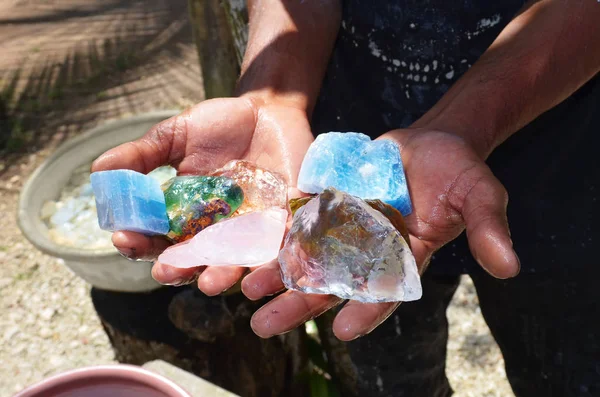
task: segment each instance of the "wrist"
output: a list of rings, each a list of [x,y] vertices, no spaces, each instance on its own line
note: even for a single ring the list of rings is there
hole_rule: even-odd
[[[259,108],[269,106],[280,106],[295,109],[304,113],[308,119],[309,114],[310,100],[305,94],[297,92],[277,92],[271,87],[267,87],[236,89],[235,95],[238,97],[250,100],[255,108]]]
[[[292,142],[296,139],[304,140],[308,138],[311,142],[314,138],[311,129],[308,115],[303,107],[293,100],[279,96],[274,96],[268,93],[256,91],[252,91],[241,94],[238,98],[244,101],[254,114],[256,124],[258,129],[262,129],[260,125],[269,125],[271,130],[274,125],[278,126],[276,129],[279,137],[276,141],[287,142]]]
[[[508,100],[510,93],[503,88],[503,82],[474,66],[465,76],[454,85],[434,107],[414,123],[411,127],[446,132],[458,136],[467,142],[480,157],[485,160],[491,152],[515,131],[515,120],[519,119],[523,107],[518,105],[518,100]],[[514,77],[511,91],[515,93],[525,86],[519,77]]]
[[[256,5],[254,1],[249,1],[249,24],[248,43],[241,69],[241,73],[235,92],[237,96],[249,95],[267,104],[281,104],[303,110],[307,115],[311,114],[317,98],[341,20],[341,0],[325,0],[317,2],[306,2],[298,0],[284,1],[269,0]]]
[[[448,133],[459,137],[463,140],[476,152],[478,156],[484,160],[489,156],[496,146],[494,138],[496,128],[490,120],[477,120],[473,121],[468,115],[455,113],[450,115],[444,114],[439,114],[432,117],[425,117],[416,121],[410,128]]]

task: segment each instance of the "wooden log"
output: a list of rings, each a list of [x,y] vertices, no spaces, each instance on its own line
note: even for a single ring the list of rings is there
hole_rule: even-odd
[[[188,0],[191,21],[200,62],[206,99],[232,96],[239,74],[241,64],[247,41],[247,13],[245,1],[233,0]]]

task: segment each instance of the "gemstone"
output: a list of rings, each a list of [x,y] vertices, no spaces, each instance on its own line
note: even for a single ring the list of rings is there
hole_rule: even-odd
[[[366,203],[374,209],[382,213],[399,232],[404,239],[407,243],[410,249],[410,240],[408,230],[405,223],[404,219],[401,213],[395,208],[390,205],[385,203],[380,200],[365,200]]]
[[[111,231],[123,230],[136,232],[148,235],[166,234],[169,230],[169,223],[166,210],[165,199],[159,183],[151,177],[131,170],[112,170],[92,173],[90,177],[96,203],[98,220],[101,229]]]
[[[409,234],[404,219],[399,211],[393,207],[379,200],[365,200],[372,208],[382,213],[401,234],[410,246]],[[295,215],[296,211],[315,197],[310,195],[309,197],[305,197],[290,199],[289,204],[292,214],[292,216]]]
[[[416,263],[408,242],[395,225],[400,225],[395,219],[394,224],[382,213],[363,200],[331,187],[296,210],[291,227],[279,256],[283,281],[287,288],[307,293],[332,294],[344,299],[349,299],[365,302],[381,302],[410,301],[420,299],[422,290]],[[398,214],[389,212],[396,218]]]
[[[244,194],[241,187],[231,178],[216,176],[179,176],[168,181],[162,185],[170,227],[167,237],[174,242],[181,242],[189,239],[207,227],[234,213],[241,205],[244,199]]]
[[[412,208],[399,148],[393,141],[384,139],[372,141],[367,135],[351,132],[346,133],[330,132],[318,136],[309,148],[303,161],[298,179],[298,188],[302,191],[308,193],[320,193],[328,187],[332,187],[363,199],[379,199],[391,205],[397,209],[405,216],[411,213]]]
[[[276,207],[285,209],[287,202],[287,185],[283,178],[277,174],[268,170],[259,167],[250,162],[241,160],[232,160],[223,167],[211,173],[211,175],[227,177],[233,179],[242,189],[244,193],[244,201],[241,206],[233,216],[237,216],[254,211],[262,211],[272,207]]]
[[[274,207],[261,211],[252,212],[223,220],[204,229],[190,240],[167,249],[158,258],[159,262],[180,268],[187,268],[201,266],[242,266],[246,267],[259,266],[277,258],[284,234],[288,212],[282,208]]]
[[[307,196],[309,197],[294,198],[289,200],[289,204],[292,214],[292,216],[295,215],[296,211],[307,203],[315,197],[313,196]]]

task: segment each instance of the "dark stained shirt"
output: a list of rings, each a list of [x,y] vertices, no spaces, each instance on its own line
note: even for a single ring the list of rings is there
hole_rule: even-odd
[[[406,127],[432,107],[449,88],[484,52],[525,3],[520,0],[489,1],[485,0],[404,0],[400,1],[350,0],[344,2],[342,24],[322,92],[316,115],[331,121],[333,117],[340,119],[336,124],[343,130],[357,130],[376,136],[391,128]],[[321,108],[327,108],[329,114],[322,114]]]
[[[312,125],[315,134],[331,131],[356,131],[366,133],[374,138],[391,129],[407,127],[430,109],[485,51],[523,6],[524,1],[510,0],[491,1],[481,0],[402,0],[396,1],[348,0],[343,2],[343,21],[313,116]],[[569,98],[528,125],[495,150],[488,160],[491,169],[509,191],[508,216],[515,248],[521,259],[523,273],[535,273],[550,269],[583,268],[596,260],[596,245],[600,240],[600,159],[597,153],[600,142],[600,77],[596,76]],[[464,235],[440,250],[432,262],[431,271],[453,274],[472,271],[478,266],[470,255]]]

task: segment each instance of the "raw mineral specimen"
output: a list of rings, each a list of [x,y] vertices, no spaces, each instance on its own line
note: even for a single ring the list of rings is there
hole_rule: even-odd
[[[368,302],[410,301],[420,299],[422,292],[420,280],[414,257],[407,241],[386,216],[362,200],[343,192],[330,188],[298,209],[294,216],[292,225],[279,256],[283,281],[287,288],[309,293],[332,294],[342,298]]]
[[[308,150],[302,164],[298,180],[298,188],[302,191],[308,193],[319,193],[330,186],[363,199],[379,199],[395,207],[405,216],[411,213],[412,208],[399,149],[397,145],[390,140],[377,140],[373,141],[366,135],[359,133],[348,133],[330,132],[318,136]]]
[[[181,242],[189,239],[207,227],[234,213],[242,204],[244,197],[242,189],[233,179],[220,176],[184,176],[171,179],[162,186],[166,203],[166,208],[170,226],[167,237],[174,242]]]
[[[181,268],[187,268],[205,265],[218,266],[244,266],[248,267],[261,265],[277,258],[285,230],[286,221],[288,216],[287,210],[275,207],[266,210],[253,212],[223,220],[203,230],[190,240],[167,249],[159,256],[158,261],[162,263]]]
[[[142,233],[147,235],[166,234],[169,230],[169,223],[166,210],[165,199],[159,183],[151,177],[131,170],[113,170],[92,173],[90,178],[95,197],[99,224],[102,229],[111,231],[124,230]]]
[[[367,204],[384,215],[400,233],[410,247],[410,243],[409,234],[403,218],[400,212],[393,207],[379,200],[364,200]],[[315,197],[313,196],[290,199],[289,203],[292,214],[292,216],[295,215],[296,211]]]
[[[211,175],[227,177],[233,179],[242,189],[244,193],[244,202],[233,216],[236,216],[253,211],[261,211],[273,207],[286,208],[287,192],[287,183],[278,175],[270,171],[258,167],[250,162],[241,160],[234,160],[227,163],[224,167],[213,172]]]
[[[295,215],[296,211],[307,203],[315,197],[313,196],[310,196],[306,197],[296,198],[290,199],[289,204],[292,214],[292,216]]]
[[[382,213],[400,233],[410,248],[410,240],[408,230],[404,221],[402,214],[396,209],[390,205],[385,203],[380,200],[365,200],[366,203],[374,209]]]

